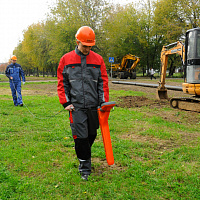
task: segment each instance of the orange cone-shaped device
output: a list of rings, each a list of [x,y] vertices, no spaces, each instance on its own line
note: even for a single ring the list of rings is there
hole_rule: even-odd
[[[115,106],[115,102],[105,102],[107,103],[103,103],[99,109],[98,107],[98,115],[100,127],[103,140],[105,152],[108,165],[113,165],[114,163],[114,158],[112,148],[110,133],[109,129],[108,120],[110,112],[111,109]]]

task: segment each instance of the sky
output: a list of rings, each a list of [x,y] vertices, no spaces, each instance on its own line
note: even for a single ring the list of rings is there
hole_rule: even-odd
[[[7,63],[10,58],[15,47],[18,45],[19,41],[23,39],[23,31],[27,29],[28,27],[34,23],[40,22],[46,19],[46,14],[50,12],[49,6],[50,7],[56,3],[56,0],[31,0],[33,1],[27,0],[0,0],[0,63]],[[113,3],[118,3],[122,5],[136,1],[137,0],[108,0],[108,2]]]

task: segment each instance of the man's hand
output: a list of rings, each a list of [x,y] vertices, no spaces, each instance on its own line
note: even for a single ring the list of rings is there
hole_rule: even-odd
[[[14,77],[10,77],[11,81],[13,78]]]
[[[68,105],[66,108],[65,106],[65,110],[72,111],[74,111],[75,110],[73,105],[72,104]]]

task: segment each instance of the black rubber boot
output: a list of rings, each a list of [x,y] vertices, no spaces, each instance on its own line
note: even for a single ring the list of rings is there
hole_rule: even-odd
[[[86,175],[81,175],[81,177],[84,181],[88,181],[88,176],[90,175],[88,175],[84,174]]]
[[[81,175],[81,177],[82,179],[87,181],[88,179],[88,177],[91,173],[91,158],[90,158],[86,160],[79,159],[80,164],[79,165],[79,171]]]

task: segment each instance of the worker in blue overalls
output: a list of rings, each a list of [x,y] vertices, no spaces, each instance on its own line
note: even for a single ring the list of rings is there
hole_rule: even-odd
[[[21,92],[21,77],[24,85],[25,83],[25,79],[24,72],[20,64],[16,63],[17,59],[17,57],[16,56],[12,56],[11,59],[11,64],[7,66],[5,73],[8,78],[9,78],[11,91],[12,93],[13,101],[15,106],[23,106],[23,104]],[[16,93],[17,91],[17,95]]]

